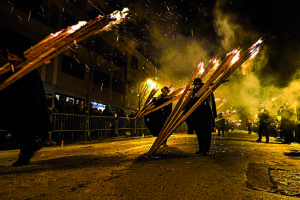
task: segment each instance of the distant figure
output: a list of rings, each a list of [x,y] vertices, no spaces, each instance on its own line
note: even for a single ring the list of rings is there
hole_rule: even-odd
[[[294,113],[292,109],[290,107],[289,109],[289,104],[286,103],[283,107],[284,108],[280,110],[278,114],[281,116],[281,123],[280,128],[282,132],[284,139],[284,144],[291,144],[294,140],[293,131],[294,133],[294,122],[293,117],[294,119]]]
[[[263,133],[265,134],[266,138],[266,143],[269,143],[269,134],[267,128],[268,130],[269,120],[269,112],[266,108],[262,108],[259,114],[258,113],[259,123],[259,127],[258,132],[259,138],[255,141],[260,142],[261,142]]]
[[[224,115],[221,111],[221,113],[219,113],[218,118],[216,122],[216,127],[218,131],[218,136],[220,136],[222,131],[222,136],[224,136],[225,131],[225,127],[226,119],[225,120]]]
[[[247,124],[248,134],[251,134],[252,128],[252,122],[249,118],[247,121],[247,122],[246,126]]]

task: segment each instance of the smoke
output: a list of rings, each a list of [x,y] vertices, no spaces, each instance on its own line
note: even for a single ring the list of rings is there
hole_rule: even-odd
[[[274,45],[270,44],[266,41],[265,45],[258,56],[252,60],[249,60],[241,66],[239,70],[232,75],[229,82],[221,86],[215,91],[215,95],[220,98],[226,98],[228,101],[218,112],[237,109],[239,111],[235,118],[242,118],[244,122],[248,119],[254,119],[259,107],[264,106],[268,109],[273,116],[277,114],[277,111],[285,102],[295,108],[299,95],[298,93],[300,80],[295,78],[295,65],[297,65],[297,61],[285,63],[289,65],[279,70],[275,67],[279,65],[272,65],[274,62]],[[237,45],[240,40],[243,47],[250,47],[245,45],[251,39],[253,44],[257,39],[258,31],[253,30],[249,30],[249,25],[245,20],[241,25],[235,20],[239,17],[232,14],[223,12],[220,8],[224,5],[224,1],[218,1],[215,8],[215,25],[216,33],[222,38],[221,45],[224,50],[229,50],[233,45]],[[293,57],[291,54],[295,52],[285,52],[290,53],[288,56]],[[273,60],[269,60],[271,55]],[[280,54],[283,58],[284,61],[284,56]],[[294,55],[295,60],[298,60]]]
[[[237,117],[242,117],[244,122],[247,118],[253,119],[259,106],[264,105],[275,115],[279,107],[283,104],[288,102],[290,105],[294,105],[298,99],[299,84],[299,80],[294,77],[300,63],[298,58],[300,54],[300,50],[296,44],[284,43],[282,45],[282,40],[273,40],[273,35],[268,35],[253,25],[252,19],[242,16],[241,12],[238,13],[230,8],[235,6],[224,0],[216,0],[212,10],[210,5],[199,7],[196,16],[202,19],[195,19],[191,21],[192,14],[184,16],[184,12],[190,11],[195,14],[192,3],[181,14],[178,7],[169,3],[159,1],[155,3],[142,4],[138,4],[138,16],[142,16],[147,23],[147,31],[149,31],[151,43],[161,51],[151,52],[157,56],[161,66],[158,70],[157,77],[160,86],[168,86],[172,84],[178,87],[186,84],[198,63],[202,60],[206,65],[210,59],[216,55],[223,57],[234,48],[242,48],[242,51],[249,47],[260,38],[265,39],[265,44],[258,55],[254,59],[246,61],[229,79],[229,82],[222,84],[215,92],[215,96],[221,99],[227,98],[227,102],[217,112],[235,109],[239,111]],[[142,23],[137,20],[136,24]],[[236,6],[235,11],[240,8]]]

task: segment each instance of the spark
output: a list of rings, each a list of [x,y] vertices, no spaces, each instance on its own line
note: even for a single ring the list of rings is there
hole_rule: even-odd
[[[12,72],[15,72],[15,69],[13,64],[11,64]]]
[[[29,12],[28,21],[30,21],[31,11]]]
[[[21,22],[23,20],[21,18],[18,14],[18,18],[20,19]]]

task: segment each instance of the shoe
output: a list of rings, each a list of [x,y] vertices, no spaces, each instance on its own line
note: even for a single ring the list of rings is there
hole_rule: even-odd
[[[13,163],[12,166],[16,167],[28,165],[30,164],[30,160],[31,159],[27,158],[20,156],[22,157],[19,156],[18,160]]]
[[[195,152],[195,154],[199,154],[203,153],[199,150]]]
[[[208,154],[205,152],[201,152],[200,155],[202,156],[206,156]]]

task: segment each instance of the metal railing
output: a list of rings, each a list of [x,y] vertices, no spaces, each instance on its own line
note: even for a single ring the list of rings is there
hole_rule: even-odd
[[[113,136],[140,136],[149,135],[150,133],[145,124],[143,118],[136,119],[127,117],[118,117],[120,118],[101,116],[92,116],[88,117],[88,119],[86,115],[82,115],[59,113],[53,113],[50,117],[50,121],[53,129],[49,133],[49,139],[51,140],[57,137],[58,134],[63,135],[75,135],[82,138],[90,138],[90,136],[115,137]],[[179,127],[177,131],[185,132],[186,128],[184,124],[183,126]],[[0,130],[2,132],[8,132],[5,130]]]
[[[93,135],[108,137],[123,135],[130,136],[136,136],[141,135],[139,136],[150,134],[145,124],[143,119],[137,119],[126,117],[118,117],[120,118],[101,116],[91,116],[87,118],[85,115],[80,115],[57,113],[53,113],[50,118],[52,125],[53,130],[49,133],[50,140],[53,132],[82,132],[88,131],[88,136]],[[88,124],[88,126],[84,125]]]

